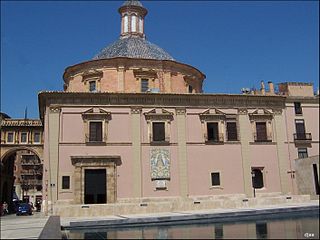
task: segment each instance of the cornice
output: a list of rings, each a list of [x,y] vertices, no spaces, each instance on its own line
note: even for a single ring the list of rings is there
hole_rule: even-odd
[[[188,107],[219,108],[230,108],[245,109],[249,108],[253,109],[257,108],[282,109],[285,107],[285,97],[281,96],[262,96],[242,95],[220,94],[183,94],[161,93],[101,93],[79,92],[42,92],[38,94],[39,102],[39,107],[41,119],[43,119],[44,110],[46,106],[51,106],[56,105],[60,106],[65,105],[102,105],[106,106],[110,105],[115,106],[129,106],[142,108],[142,106],[153,107],[165,106],[166,107]]]
[[[299,101],[297,102],[306,103],[319,104],[319,96],[308,97],[304,97],[298,96],[300,97],[291,96],[287,96],[286,99],[286,103],[293,103]]]
[[[42,127],[42,122],[38,119],[3,119],[0,123],[1,127],[36,127]]]
[[[110,155],[104,156],[97,156],[91,155],[93,156],[71,156],[71,161],[72,165],[77,166],[90,166],[94,165],[98,163],[100,165],[106,165],[110,163],[114,163],[119,166],[120,164],[121,166],[121,157],[119,156],[108,156]]]

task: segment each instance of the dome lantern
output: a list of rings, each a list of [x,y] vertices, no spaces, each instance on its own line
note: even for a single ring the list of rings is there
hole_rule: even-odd
[[[133,36],[141,37],[141,38],[145,39],[144,28],[144,19],[147,14],[148,11],[143,6],[140,1],[132,0],[128,0],[123,3],[123,4],[118,10],[121,16],[121,33],[120,38],[125,38]]]

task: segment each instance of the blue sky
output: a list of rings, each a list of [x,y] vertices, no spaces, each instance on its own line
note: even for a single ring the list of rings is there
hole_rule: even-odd
[[[288,81],[313,82],[317,91],[319,84],[319,1],[183,1],[141,1],[149,12],[145,21],[145,32],[148,40],[160,46],[173,56],[176,60],[196,67],[207,76],[204,85],[204,93],[239,93],[242,87],[258,87],[261,80],[277,83]],[[1,111],[15,118],[22,118],[27,105],[29,118],[39,118],[37,92],[44,90],[63,90],[62,77],[65,67],[89,60],[103,48],[118,39],[120,31],[120,17],[117,11],[123,1],[14,1],[1,1]]]

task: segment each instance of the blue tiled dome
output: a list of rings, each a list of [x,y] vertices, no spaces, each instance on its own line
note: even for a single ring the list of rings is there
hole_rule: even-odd
[[[170,55],[161,48],[140,37],[129,37],[127,38],[123,38],[116,41],[110,45],[105,48],[92,59],[96,60],[101,59],[106,59],[118,57],[139,58],[144,59],[167,60],[174,60]]]

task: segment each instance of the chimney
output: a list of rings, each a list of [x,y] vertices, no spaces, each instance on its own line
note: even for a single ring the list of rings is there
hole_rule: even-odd
[[[274,86],[273,82],[269,81],[268,83],[269,87],[269,92],[270,94],[274,94],[275,93],[274,90]]]
[[[265,86],[263,80],[261,82],[261,86],[260,90],[262,95],[265,95]]]

